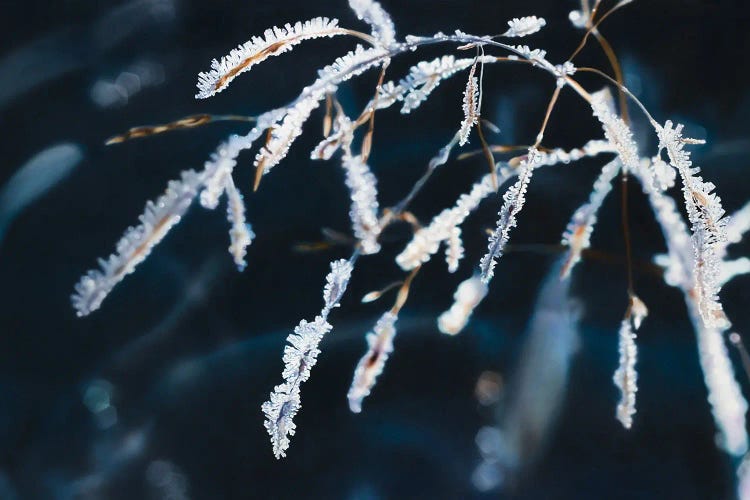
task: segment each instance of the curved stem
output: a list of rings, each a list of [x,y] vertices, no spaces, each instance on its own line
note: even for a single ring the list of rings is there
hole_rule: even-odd
[[[624,86],[624,78],[621,66],[617,57],[613,49],[609,43],[599,31],[595,29],[594,35],[609,61],[615,75],[615,78],[619,86]],[[629,112],[627,102],[627,98],[624,92],[618,88],[618,93],[620,106],[621,116],[623,120],[626,124],[629,124]]]
[[[627,87],[618,83],[615,79],[598,69],[586,67],[580,67],[576,69],[579,72],[590,72],[596,74],[609,81],[613,85],[626,94],[641,110],[655,129],[661,126],[655,120],[642,103]]]
[[[109,138],[105,141],[105,145],[109,145],[121,143],[133,139],[146,137],[172,131],[198,127],[211,123],[223,121],[232,121],[255,122],[257,118],[252,116],[232,115],[194,114],[182,118],[165,124],[138,126],[130,128],[124,133]]]
[[[370,45],[373,46],[377,45],[377,40],[372,36],[362,32],[350,29],[342,28],[342,32],[348,35],[353,36],[360,39],[364,41]]]
[[[632,2],[632,0],[621,0],[617,4],[608,11],[587,30],[583,38],[578,46],[568,59],[569,62],[575,58],[585,46],[589,37],[598,27],[603,21],[620,8]],[[596,15],[596,11],[592,11],[592,18]],[[597,5],[595,8],[599,6],[597,1]]]
[[[634,294],[634,287],[631,237],[629,223],[628,196],[628,175],[624,169],[622,174],[621,207],[621,219],[623,234],[625,242],[627,269],[628,297],[632,297]],[[627,310],[630,311],[630,306]]]
[[[533,147],[537,148],[541,143],[553,109],[557,101],[563,86],[557,85],[548,105],[542,125],[536,139],[536,141]]]

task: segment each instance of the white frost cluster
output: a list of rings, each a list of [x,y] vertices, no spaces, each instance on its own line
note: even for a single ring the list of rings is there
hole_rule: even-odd
[[[615,149],[608,141],[602,140],[590,140],[581,147],[568,151],[558,148],[547,151],[538,151],[537,156],[538,166],[549,166],[557,164],[568,164],[579,160],[586,157],[592,157],[607,153],[616,153]]]
[[[656,156],[651,159],[651,171],[653,179],[654,188],[659,191],[664,191],[674,186],[676,178],[676,173],[675,169],[661,159],[660,157]]]
[[[637,169],[640,163],[640,159],[637,146],[633,138],[633,134],[628,126],[617,114],[612,107],[611,95],[608,90],[593,93],[591,105],[594,115],[602,124],[606,139],[616,148],[623,165],[624,171],[628,171]]]
[[[317,108],[324,95],[319,93],[301,100],[289,108],[280,124],[276,124],[271,128],[270,139],[261,149],[256,156],[254,164],[256,168],[262,168],[264,175],[285,158],[292,144],[302,133],[303,127],[313,110]]]
[[[699,175],[700,169],[692,166],[689,153],[683,149],[684,144],[698,142],[690,139],[684,139],[682,135],[682,125],[673,126],[672,121],[667,121],[664,126],[657,126],[659,141],[659,153],[666,150],[670,163],[679,173],[683,183],[683,193],[688,216],[692,226],[692,237],[695,263],[694,274],[700,314],[707,327],[714,327],[725,331],[730,325],[717,296],[721,287],[719,280],[721,257],[719,253],[727,240],[725,229],[726,221],[723,217],[725,213],[719,197],[713,192],[715,187],[712,183],[704,181]]]
[[[283,373],[284,382],[276,386],[270,395],[270,399],[261,406],[266,418],[264,424],[270,436],[274,454],[278,458],[284,457],[290,443],[290,437],[295,434],[296,427],[293,420],[301,406],[300,391],[300,385],[309,378],[311,369],[317,361],[317,356],[320,352],[318,346],[324,335],[333,328],[322,316],[317,316],[312,323],[302,320],[295,329],[293,334],[288,336],[283,358],[285,365]]]
[[[326,317],[332,309],[338,307],[341,299],[345,291],[351,276],[353,269],[352,263],[344,259],[340,259],[331,263],[331,271],[326,277],[326,284],[323,291],[324,307],[321,314]]]
[[[529,148],[528,154],[519,167],[519,177],[515,184],[504,193],[503,198],[504,202],[498,215],[497,227],[489,239],[488,251],[480,261],[481,280],[485,283],[489,283],[493,276],[496,259],[500,258],[509,239],[511,229],[517,225],[516,215],[522,210],[526,200],[526,192],[534,170],[539,164],[538,151],[534,148]]]
[[[247,264],[245,260],[246,250],[255,236],[249,223],[247,223],[245,213],[245,206],[242,195],[234,184],[230,175],[227,180],[227,184],[225,188],[227,196],[227,216],[231,225],[230,234],[230,242],[229,251],[233,259],[239,270],[243,270]]]
[[[460,227],[452,227],[446,242],[446,261],[448,268],[448,272],[453,273],[457,271],[460,261],[464,255],[464,250]]]
[[[619,158],[606,164],[595,182],[588,201],[576,210],[563,235],[562,244],[568,247],[568,255],[560,276],[564,278],[569,275],[575,265],[580,261],[582,252],[590,246],[590,238],[597,220],[597,213],[612,188],[612,181],[619,172],[621,164]]]
[[[554,74],[555,72],[555,67],[546,58],[546,51],[542,49],[532,49],[526,45],[517,45],[512,48],[519,53],[521,57],[528,60],[536,65],[538,65],[546,68]]]
[[[695,307],[689,307],[698,343],[699,359],[704,376],[704,381],[708,390],[708,400],[711,406],[713,416],[719,430],[718,441],[721,447],[729,453],[735,456],[742,456],[748,449],[748,437],[746,429],[746,416],[748,408],[748,404],[744,397],[740,386],[736,379],[722,331],[716,328],[705,327]]]
[[[590,20],[590,16],[586,14],[581,10],[574,10],[569,12],[569,19],[572,24],[575,28],[582,29],[586,28],[587,24]]]
[[[349,0],[349,4],[359,19],[365,22],[371,26],[373,36],[381,46],[388,47],[396,43],[396,37],[395,26],[390,16],[382,7],[379,2],[371,0]]]
[[[455,335],[461,332],[468,322],[471,315],[475,309],[488,293],[488,286],[478,276],[474,276],[460,283],[453,297],[454,302],[450,309],[441,314],[438,319],[438,328],[442,333],[450,335]]]
[[[346,30],[338,28],[338,20],[319,17],[303,22],[298,22],[293,25],[287,24],[282,28],[274,27],[266,30],[263,37],[255,37],[234,49],[227,55],[218,60],[214,59],[211,63],[211,70],[207,72],[201,72],[198,77],[198,92],[195,97],[201,99],[210,97],[220,92],[227,87],[232,80],[242,73],[248,71],[255,65],[269,58],[290,50],[296,45],[305,40],[346,34]]]
[[[395,324],[398,318],[393,312],[388,311],[378,320],[371,333],[367,334],[366,338],[368,345],[368,349],[359,362],[355,370],[350,388],[347,396],[349,403],[350,410],[355,413],[360,413],[363,399],[369,395],[383,369],[388,358],[393,349],[393,340],[396,334]]]
[[[613,376],[613,380],[622,395],[616,409],[616,417],[626,429],[630,429],[632,425],[632,417],[636,413],[637,373],[635,367],[637,359],[636,332],[640,327],[643,321],[648,314],[648,310],[644,302],[638,296],[630,295],[631,306],[628,315],[622,321],[619,333],[619,365]]]
[[[567,61],[562,64],[556,65],[554,67],[554,73],[557,77],[556,82],[557,87],[561,88],[568,83],[567,77],[576,73],[577,69],[574,64],[569,61]]]
[[[475,75],[476,67],[476,62],[471,67],[463,97],[463,102],[462,107],[464,115],[464,119],[461,123],[459,134],[459,145],[462,146],[466,144],[470,133],[473,127],[478,123],[480,114],[480,87],[478,79]]]
[[[515,18],[507,22],[509,29],[501,36],[508,37],[524,37],[535,33],[541,30],[546,24],[545,19],[534,16],[528,16],[520,18]]]
[[[270,399],[261,406],[266,418],[264,424],[270,436],[274,454],[278,458],[284,457],[290,442],[289,438],[295,434],[296,427],[293,421],[294,417],[301,407],[300,385],[309,378],[312,367],[316,364],[317,357],[320,352],[318,346],[324,335],[332,329],[326,318],[333,308],[337,307],[350,279],[353,267],[350,262],[342,259],[331,263],[331,270],[327,277],[323,294],[324,306],[320,314],[313,322],[301,321],[292,334],[288,336],[283,358],[285,366],[282,375],[284,382],[276,386],[270,395]]]
[[[154,246],[160,242],[174,225],[178,223],[196,196],[202,182],[202,176],[191,170],[183,172],[180,180],[174,180],[169,183],[166,192],[154,202],[147,202],[144,212],[139,218],[140,224],[127,230],[116,246],[116,251],[107,259],[100,259],[100,269],[91,270],[81,278],[75,287],[75,292],[71,299],[78,316],[85,316],[99,308],[102,302],[113,288],[117,284],[127,275],[133,272],[136,266],[145,260]]]
[[[631,326],[631,321],[628,317],[622,321],[619,333],[619,366],[614,375],[613,378],[615,384],[621,392],[621,399],[617,406],[616,415],[618,419],[626,429],[630,429],[632,425],[632,417],[636,412],[637,373],[635,369],[635,365],[637,360],[637,348],[635,342],[636,335]]]
[[[350,213],[355,237],[359,240],[361,248],[363,254],[373,254],[379,252],[380,248],[378,241],[381,230],[378,215],[379,204],[377,198],[376,178],[360,155],[352,156],[345,154],[342,160],[342,165],[346,174],[346,184],[350,191],[351,204]]]

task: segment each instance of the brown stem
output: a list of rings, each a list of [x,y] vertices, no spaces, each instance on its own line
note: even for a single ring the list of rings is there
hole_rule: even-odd
[[[536,148],[541,144],[543,137],[545,131],[552,111],[557,101],[560,94],[562,87],[558,85],[555,89],[548,105],[542,125],[536,139],[536,141],[533,147]]]
[[[587,42],[589,37],[598,27],[603,21],[617,10],[627,4],[633,0],[621,0],[607,12],[587,30],[583,38],[578,46],[568,59],[568,61],[572,61],[580,52],[585,46]],[[596,13],[592,11],[592,20]],[[599,6],[597,1],[597,5],[595,8]]]
[[[332,110],[333,106],[332,101],[332,97],[330,93],[326,94],[325,107],[325,115],[323,125],[323,136],[328,137],[330,133],[332,125]]]
[[[623,234],[625,242],[627,265],[628,294],[631,298],[634,294],[633,268],[632,257],[632,251],[628,206],[628,175],[624,170],[622,174],[621,207],[621,217]]]
[[[624,85],[624,78],[620,63],[612,47],[603,35],[596,30],[595,29],[594,35],[609,61],[615,75],[615,78],[619,85],[618,88],[618,93],[620,106],[621,116],[623,120],[626,124],[629,124],[629,112],[627,102],[627,97],[621,89]]]
[[[130,128],[127,132],[111,137],[105,141],[106,146],[119,143],[138,138],[146,137],[176,130],[181,130],[198,127],[211,123],[222,121],[235,121],[252,122],[257,119],[251,116],[229,115],[195,114],[164,124],[140,126]]]
[[[530,145],[489,145],[488,147],[492,153],[508,153],[518,151],[524,151],[529,149]],[[456,159],[460,161],[470,158],[479,154],[483,154],[484,152],[483,148],[459,154]]]
[[[375,111],[377,108],[378,97],[385,77],[386,71],[388,65],[384,64],[381,70],[371,107],[368,130],[364,137],[361,149],[362,162],[367,162],[371,151],[374,131],[375,115]]]
[[[491,176],[492,180],[493,187],[497,192],[498,186],[498,181],[495,162],[494,157],[486,140],[484,136],[483,129],[481,124],[481,120],[479,120],[476,126],[479,138],[482,145],[482,151],[488,163]]]
[[[404,281],[398,292],[397,297],[391,311],[392,314],[397,315],[405,303],[408,297],[411,284],[414,278],[420,270],[421,266],[417,266],[417,267],[413,269]]]

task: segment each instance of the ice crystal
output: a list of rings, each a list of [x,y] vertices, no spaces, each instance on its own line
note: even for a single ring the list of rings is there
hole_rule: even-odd
[[[502,35],[505,37],[524,37],[535,33],[541,30],[546,24],[545,18],[539,18],[535,16],[526,16],[528,17],[515,18],[507,22],[509,29]]]

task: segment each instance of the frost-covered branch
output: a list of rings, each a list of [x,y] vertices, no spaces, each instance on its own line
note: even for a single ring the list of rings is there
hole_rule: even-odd
[[[108,258],[99,260],[100,268],[90,271],[84,275],[75,287],[72,303],[78,316],[85,316],[99,308],[102,302],[114,287],[127,275],[133,272],[136,266],[145,260],[152,250],[167,234],[172,227],[177,224],[188,209],[201,186],[203,177],[191,169],[182,173],[181,179],[170,182],[165,193],[154,202],[147,202],[144,212],[139,218],[140,224],[127,230],[116,246],[116,251]]]
[[[474,310],[487,294],[488,286],[477,276],[474,276],[462,282],[458,287],[453,297],[454,302],[450,309],[439,316],[438,321],[438,328],[442,333],[450,335],[456,335],[465,327]]]
[[[289,438],[295,434],[296,427],[293,420],[301,406],[300,385],[309,378],[312,367],[316,365],[320,341],[333,327],[326,321],[331,310],[339,305],[340,300],[347,287],[353,268],[352,263],[342,259],[331,263],[331,270],[327,277],[323,294],[324,306],[320,314],[311,323],[303,319],[295,329],[293,333],[288,336],[283,358],[285,366],[282,375],[284,381],[275,387],[270,395],[270,399],[261,406],[266,418],[265,426],[270,436],[274,454],[278,458],[284,457],[290,442]]]
[[[455,334],[464,328],[474,310],[487,294],[497,259],[502,256],[526,200],[526,192],[534,172],[541,166],[569,162],[603,153],[615,153],[618,157],[605,165],[586,203],[575,212],[562,240],[570,251],[560,266],[564,280],[556,279],[557,295],[567,295],[570,279],[565,279],[588,245],[598,212],[618,171],[638,177],[665,235],[668,253],[657,260],[665,269],[664,281],[682,290],[693,322],[712,410],[726,450],[737,455],[748,448],[744,424],[747,405],[736,381],[722,336],[730,324],[717,297],[723,284],[737,275],[750,272],[750,258],[727,259],[727,245],[738,242],[750,226],[750,203],[729,223],[712,183],[703,181],[683,145],[701,142],[682,137],[682,125],[659,124],[621,81],[592,68],[577,68],[570,59],[557,65],[548,60],[546,50],[497,41],[502,37],[517,38],[534,34],[547,24],[537,16],[513,18],[501,35],[479,36],[459,31],[398,39],[391,16],[375,0],[348,0],[357,18],[371,26],[371,35],[340,27],[337,20],[322,17],[270,30],[231,51],[198,76],[198,98],[207,98],[223,90],[239,75],[270,58],[289,51],[304,40],[349,35],[365,42],[317,72],[317,77],[290,102],[244,121],[254,121],[254,127],[244,135],[232,135],[219,145],[200,171],[186,170],[157,201],[148,203],[138,225],[127,230],[112,256],[80,280],[71,299],[78,315],[85,315],[98,308],[108,293],[148,255],[185,213],[196,196],[204,208],[214,209],[226,194],[231,256],[239,268],[245,267],[247,248],[255,236],[246,220],[246,205],[233,177],[240,153],[260,145],[255,157],[255,185],[286,157],[320,103],[326,101],[323,138],[309,157],[326,161],[339,151],[351,200],[349,211],[357,244],[353,259],[332,262],[323,293],[324,307],[312,321],[302,320],[288,337],[284,352],[283,379],[262,407],[276,457],[284,456],[295,429],[294,418],[300,407],[300,388],[316,362],[322,337],[333,328],[327,319],[331,310],[338,306],[351,275],[353,262],[359,255],[380,252],[382,231],[393,221],[409,222],[415,233],[395,261],[403,270],[412,271],[400,290],[394,308],[382,316],[368,336],[368,350],[357,367],[348,397],[351,409],[359,412],[363,398],[370,393],[392,349],[397,318],[415,272],[444,246],[448,272],[456,271],[464,254],[462,223],[500,185],[515,177],[515,182],[505,191],[496,226],[480,264],[480,273],[459,284],[452,307],[438,318],[438,327],[444,333]],[[472,128],[479,125],[484,86],[483,65],[511,61],[548,74],[557,83],[537,138],[526,155],[495,164],[491,150],[478,126],[482,147],[492,170],[422,228],[417,216],[406,210],[439,166],[447,164],[454,146],[467,143]],[[375,174],[368,165],[376,112],[401,103],[401,114],[408,114],[430,98],[443,80],[469,69],[461,102],[464,117],[454,136],[429,162],[428,168],[395,206],[380,208]],[[606,140],[591,140],[584,147],[568,151],[541,146],[547,124],[564,87],[572,88],[589,105],[602,126]],[[613,378],[622,395],[617,411],[618,419],[629,428],[635,411],[636,363],[635,333],[648,310],[630,290],[631,303],[620,329],[620,366]],[[660,150],[652,160],[642,160],[627,119],[619,115],[608,92],[589,93],[575,78],[583,71],[597,73],[640,106],[657,132]],[[348,118],[336,94],[343,83],[377,67],[382,69],[373,97],[357,118]],[[440,44],[477,53],[474,58],[458,58],[448,54],[414,64],[403,78],[384,83],[385,71],[393,58]],[[622,0],[606,13],[597,17],[586,1],[570,18],[575,26],[587,29],[579,50],[601,20],[629,0]],[[692,234],[666,192],[680,176]],[[150,128],[151,132],[195,126],[189,121]],[[366,124],[370,126],[362,139],[359,154],[353,151],[358,128]],[[567,358],[560,366],[567,370]]]
[[[492,175],[488,173],[478,182],[473,185],[471,191],[460,196],[453,207],[445,209],[433,218],[429,225],[418,230],[405,248],[396,258],[397,263],[403,270],[411,270],[421,264],[428,262],[439,249],[440,244],[444,242],[448,243],[452,238],[460,238],[460,227],[468,216],[473,212],[486,197],[495,192]],[[556,149],[545,152],[537,152],[538,163],[535,168],[560,164],[567,164],[585,157],[590,157],[605,153],[610,153],[614,150],[605,141],[591,140],[582,147],[568,151],[561,149]],[[511,178],[519,174],[520,168],[500,167],[497,172],[499,187]]]
[[[475,75],[476,65],[476,61],[471,67],[466,86],[464,91],[462,107],[464,118],[461,124],[459,134],[459,146],[465,145],[468,141],[469,134],[474,126],[478,123],[480,115],[480,97],[479,80]]]
[[[351,202],[352,202],[349,214],[352,221],[355,236],[360,242],[362,253],[367,254],[377,253],[380,249],[378,241],[381,229],[378,217],[378,207],[376,179],[369,167],[362,159],[361,155],[351,156],[347,152],[342,159],[342,165],[346,174],[346,184],[350,191]]]
[[[349,4],[359,19],[370,25],[372,29],[372,35],[379,44],[385,47],[392,46],[396,41],[396,33],[395,26],[390,16],[382,7],[379,2],[372,0],[349,0]]]
[[[292,143],[302,132],[302,128],[313,110],[317,108],[328,93],[334,92],[339,84],[360,74],[372,67],[382,64],[386,61],[388,52],[380,48],[366,49],[358,45],[356,49],[339,58],[332,64],[320,71],[318,78],[311,86],[307,87],[296,101],[287,108],[284,118],[281,122],[271,127],[270,139],[256,156],[255,161],[255,166],[266,174],[286,156]]]
[[[603,202],[612,188],[612,181],[620,171],[621,164],[619,159],[615,159],[604,166],[599,176],[595,182],[587,203],[577,209],[567,227],[562,239],[562,244],[569,248],[565,264],[562,269],[561,277],[565,278],[569,275],[575,265],[580,261],[582,252],[590,246],[590,238],[597,220],[597,214]]]
[[[235,263],[241,271],[247,264],[245,260],[246,253],[246,249],[252,242],[255,235],[250,224],[246,222],[245,210],[245,206],[242,195],[236,187],[230,174],[227,179],[227,183],[225,187],[227,198],[227,213],[228,219],[231,225],[230,234],[230,242],[229,251],[232,256]]]
[[[727,238],[725,226],[724,211],[719,197],[713,192],[715,187],[712,183],[704,181],[699,175],[700,169],[692,166],[689,153],[683,149],[684,144],[696,143],[691,139],[685,139],[682,135],[682,125],[673,126],[672,121],[667,121],[663,127],[658,127],[659,151],[666,150],[670,163],[678,172],[682,180],[685,204],[692,227],[692,235],[695,265],[694,274],[700,314],[707,327],[711,328],[728,329],[730,324],[717,297],[722,285],[718,281],[720,262],[721,258],[718,254]]]
[[[367,334],[366,338],[368,345],[368,350],[360,360],[355,370],[352,382],[347,396],[349,403],[350,410],[355,413],[360,413],[363,399],[369,395],[376,382],[377,378],[382,372],[386,362],[393,349],[393,340],[396,334],[395,324],[398,318],[392,311],[388,311],[378,320],[371,333]]]
[[[545,18],[539,18],[535,16],[526,16],[528,17],[515,18],[507,22],[509,29],[501,36],[508,37],[524,37],[535,33],[541,30],[546,24]]]
[[[538,150],[530,148],[527,156],[518,168],[520,173],[516,182],[503,196],[504,202],[500,211],[496,229],[489,239],[488,250],[480,262],[480,269],[482,281],[487,284],[492,279],[497,259],[501,257],[510,236],[510,232],[517,224],[516,216],[522,209],[526,200],[526,192],[534,170],[539,163]]]
[[[488,56],[476,58],[465,58],[457,59],[452,55],[446,55],[430,61],[422,61],[411,67],[408,75],[397,83],[389,82],[383,85],[378,102],[378,109],[388,107],[398,100],[404,102],[400,113],[407,114],[416,109],[429,98],[430,94],[437,88],[442,81],[471,66],[477,61],[481,63],[496,63],[497,58]]]
[[[639,169],[635,173],[647,195],[666,242],[668,254],[657,256],[655,261],[665,269],[664,279],[666,283],[682,290],[697,339],[699,359],[708,391],[708,398],[720,437],[719,441],[724,449],[737,457],[748,449],[748,441],[745,420],[748,406],[735,375],[721,328],[707,327],[700,313],[699,296],[694,292],[696,284],[694,273],[693,245],[689,230],[678,210],[675,201],[663,193],[663,189],[670,187],[669,183],[663,184],[654,178],[652,165],[658,161],[643,160]],[[733,266],[732,261],[722,260],[719,265],[720,270],[726,265]],[[726,278],[732,274],[727,271]]]
[[[211,63],[211,70],[199,73],[198,92],[195,98],[208,98],[224,90],[237,76],[269,58],[291,50],[303,41],[316,38],[331,37],[347,34],[348,31],[338,26],[338,20],[319,17],[308,21],[295,23],[294,25],[288,24],[281,28],[275,27],[266,30],[263,37],[253,37],[247,42],[234,49],[227,55],[218,60],[214,59]]]
[[[473,185],[471,191],[460,196],[454,207],[444,210],[433,219],[429,225],[418,230],[404,250],[396,257],[396,261],[403,270],[410,270],[430,260],[431,256],[438,252],[440,243],[455,238],[460,238],[460,226],[464,221],[478,206],[487,196],[495,191],[491,174],[487,174],[478,182]],[[511,175],[505,168],[500,175],[501,179],[500,184]],[[458,234],[454,233],[458,229]]]
[[[635,367],[637,356],[637,348],[635,342],[636,335],[632,328],[630,319],[626,318],[621,322],[619,333],[619,366],[614,375],[613,378],[615,384],[621,392],[621,399],[617,406],[616,414],[618,419],[627,430],[632,426],[632,417],[636,412],[635,406],[637,387],[637,374]]]
[[[639,164],[639,156],[638,149],[629,126],[616,114],[613,108],[611,95],[608,90],[593,93],[591,104],[594,115],[602,124],[605,136],[611,145],[615,147],[619,156],[625,171],[637,169]]]

